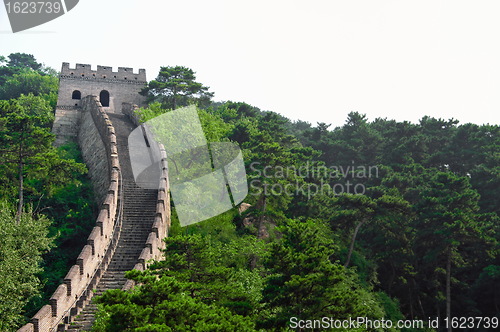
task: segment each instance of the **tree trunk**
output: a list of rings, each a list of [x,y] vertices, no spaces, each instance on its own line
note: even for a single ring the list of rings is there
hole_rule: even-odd
[[[352,254],[354,246],[355,241],[357,236],[357,234],[360,228],[365,222],[366,221],[361,221],[356,227],[352,237],[350,246],[347,259],[345,265],[343,266],[347,268],[350,263],[350,261]]]
[[[418,308],[422,314],[422,317],[426,317],[426,316],[421,300],[419,293],[419,289],[416,282],[414,278],[413,277],[411,278],[415,293],[416,299],[417,305],[418,303]]]
[[[177,105],[177,91],[176,87],[174,87],[173,94],[173,110],[175,110]]]
[[[260,238],[261,238],[261,228],[262,228],[265,217],[265,213],[267,204],[267,198],[265,194],[262,196],[261,207],[260,205],[261,210],[261,214],[258,219],[257,228],[257,237]]]
[[[452,251],[450,246],[447,251],[447,257],[446,278],[446,315],[448,319],[449,324],[448,325],[448,331],[452,331],[452,328],[450,323],[451,321],[451,255]]]
[[[23,210],[24,201],[23,186],[23,163],[21,160],[19,163],[19,197],[18,208],[16,216],[16,222],[18,226],[20,223],[21,217]]]
[[[391,261],[390,263],[391,269],[392,272],[389,280],[387,288],[388,287],[387,293],[390,294],[392,293],[392,285],[396,276],[396,273],[394,265]]]
[[[265,216],[265,212],[267,203],[266,199],[266,195],[262,195],[258,200],[256,205],[256,209],[261,211],[261,215],[259,216],[258,216],[256,224],[257,224],[257,238],[260,239],[261,235],[260,231],[262,227]],[[256,268],[257,264],[258,256],[253,254],[252,255],[250,259],[250,269],[253,270]]]

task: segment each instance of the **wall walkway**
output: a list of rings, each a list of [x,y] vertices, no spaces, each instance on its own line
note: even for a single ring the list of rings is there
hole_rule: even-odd
[[[170,225],[170,203],[165,150],[160,146],[156,146],[162,153],[162,172],[159,190],[144,190],[135,185],[131,168],[128,149],[128,135],[136,126],[129,117],[123,114],[114,113],[107,115],[96,96],[87,96],[81,101],[78,140],[98,196],[102,203],[96,224],[79,256],[75,265],[71,267],[63,282],[52,295],[48,304],[42,307],[30,322],[17,331],[24,332],[75,331],[90,330],[96,309],[91,297],[108,289],[118,288],[127,290],[133,287],[133,282],[125,279],[124,272],[133,269],[144,270],[151,259],[160,259],[164,245],[162,239],[167,236]]]

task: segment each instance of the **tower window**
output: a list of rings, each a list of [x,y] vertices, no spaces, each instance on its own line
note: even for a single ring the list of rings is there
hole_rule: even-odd
[[[110,103],[110,95],[108,91],[104,90],[103,89],[100,93],[100,101],[102,106],[105,107],[109,107]]]
[[[76,91],[73,91],[72,95],[72,99],[75,100],[80,100],[81,98],[81,92],[78,90],[74,90]]]

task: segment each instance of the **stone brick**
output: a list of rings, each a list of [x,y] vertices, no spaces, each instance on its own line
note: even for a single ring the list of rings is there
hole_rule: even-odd
[[[101,234],[101,227],[97,226],[93,228],[93,229],[87,240],[87,244],[91,247],[92,251],[92,255],[93,255],[101,257],[103,256],[103,253],[101,252],[103,244],[103,238],[104,238]]]
[[[111,67],[107,66],[97,66],[97,70],[92,70],[91,65],[85,64],[76,64],[75,68],[70,68],[69,63],[63,63],[60,75],[60,83],[58,105],[75,107],[75,105],[80,105],[80,100],[89,95],[100,97],[102,91],[107,91],[109,94],[109,106],[105,107],[106,111],[116,110],[120,111],[124,102],[142,105],[145,103],[145,97],[139,94],[140,90],[147,84],[146,73],[144,69],[140,69],[138,73],[133,73],[133,68],[120,67],[117,72],[113,72]],[[80,99],[73,99],[73,92],[80,91]]]
[[[67,287],[65,284],[61,284],[56,290],[50,299],[49,302],[52,309],[52,316],[55,317],[62,314],[69,309],[72,303],[71,298],[67,294]]]
[[[36,332],[43,332],[48,331],[51,327],[55,320],[55,319],[52,315],[52,310],[50,305],[44,305],[35,315],[32,320],[32,323],[34,327],[33,331]]]
[[[70,270],[67,274],[64,279],[64,284],[66,284],[67,288],[67,295],[69,296],[73,296],[76,294],[77,284],[81,278],[80,277],[80,267],[77,265],[73,265],[70,269]]]

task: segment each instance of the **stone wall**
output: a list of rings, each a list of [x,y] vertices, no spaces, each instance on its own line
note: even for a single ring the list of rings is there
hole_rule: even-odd
[[[139,108],[140,107],[136,105],[131,103],[123,103],[122,106],[122,113],[128,116],[135,125],[138,126],[140,125],[139,117],[137,116],[136,112]]]
[[[80,107],[76,106],[57,106],[55,113],[55,119],[53,124],[52,131],[56,135],[55,145],[60,146],[68,142],[75,141],[77,136],[81,118],[81,111]]]
[[[93,118],[99,113],[99,102],[93,97],[87,97],[81,101],[83,105],[81,111],[81,118],[77,137],[79,146],[84,160],[89,170],[89,174],[91,178],[97,202],[102,202],[106,194],[109,183],[109,163],[107,157],[106,145],[104,144],[105,138],[98,130]]]
[[[105,111],[120,110],[123,102],[127,102],[142,105],[145,101],[145,97],[138,94],[147,83],[145,69],[140,69],[138,74],[133,73],[133,68],[118,67],[118,72],[113,72],[111,67],[105,66],[97,66],[97,70],[92,70],[90,64],[77,64],[75,68],[70,68],[68,63],[63,63],[60,78],[60,84],[58,102],[58,106],[73,106],[78,105],[80,99],[73,99],[73,91],[79,91],[82,99],[88,95],[100,96],[101,91],[105,90],[109,92],[110,99],[110,103],[109,107],[105,107]]]
[[[90,133],[80,135],[82,140],[101,150],[96,154],[89,157],[87,152],[87,157],[95,163],[98,155],[104,158],[104,167],[107,171],[106,179],[100,179],[105,190],[101,208],[96,221],[96,225],[87,239],[87,243],[82,250],[77,260],[65,277],[63,282],[56,290],[50,299],[49,304],[42,307],[32,319],[31,323],[27,324],[17,331],[26,332],[43,332],[48,331],[60,324],[67,323],[78,314],[85,304],[89,303],[93,295],[93,291],[110,262],[116,248],[120,234],[121,226],[121,208],[122,202],[120,198],[122,189],[119,156],[117,151],[115,131],[107,115],[104,111],[96,97],[90,96],[83,100],[82,107],[83,121]],[[93,135],[94,139],[85,136]],[[104,177],[104,172],[98,176]]]
[[[80,111],[82,102],[86,96],[92,95],[97,97],[103,105],[103,100],[100,100],[101,92],[106,91],[109,93],[109,106],[103,108],[106,112],[112,112],[115,110],[121,110],[124,102],[131,103],[142,106],[145,105],[146,98],[138,93],[147,85],[146,74],[145,69],[140,69],[138,73],[133,73],[133,68],[119,67],[117,72],[113,72],[111,67],[107,66],[97,66],[97,70],[92,70],[90,64],[76,64],[75,68],[70,68],[69,63],[63,63],[59,80],[59,90],[53,132],[57,136],[56,145],[60,145],[75,138],[79,132],[78,128],[82,115]]]
[[[148,266],[148,262],[152,260],[161,260],[163,257],[163,251],[165,248],[165,242],[162,240],[168,236],[171,223],[171,211],[168,172],[167,156],[164,146],[153,139],[149,139],[152,144],[156,144],[155,150],[159,150],[161,174],[156,205],[156,213],[154,222],[144,247],[139,257],[139,262],[135,265],[134,269],[141,271],[145,270]],[[122,112],[130,117],[134,124],[139,125],[139,120],[135,112],[139,107],[136,105],[124,103]],[[131,280],[127,280],[122,289],[128,290],[134,287],[135,283]]]

